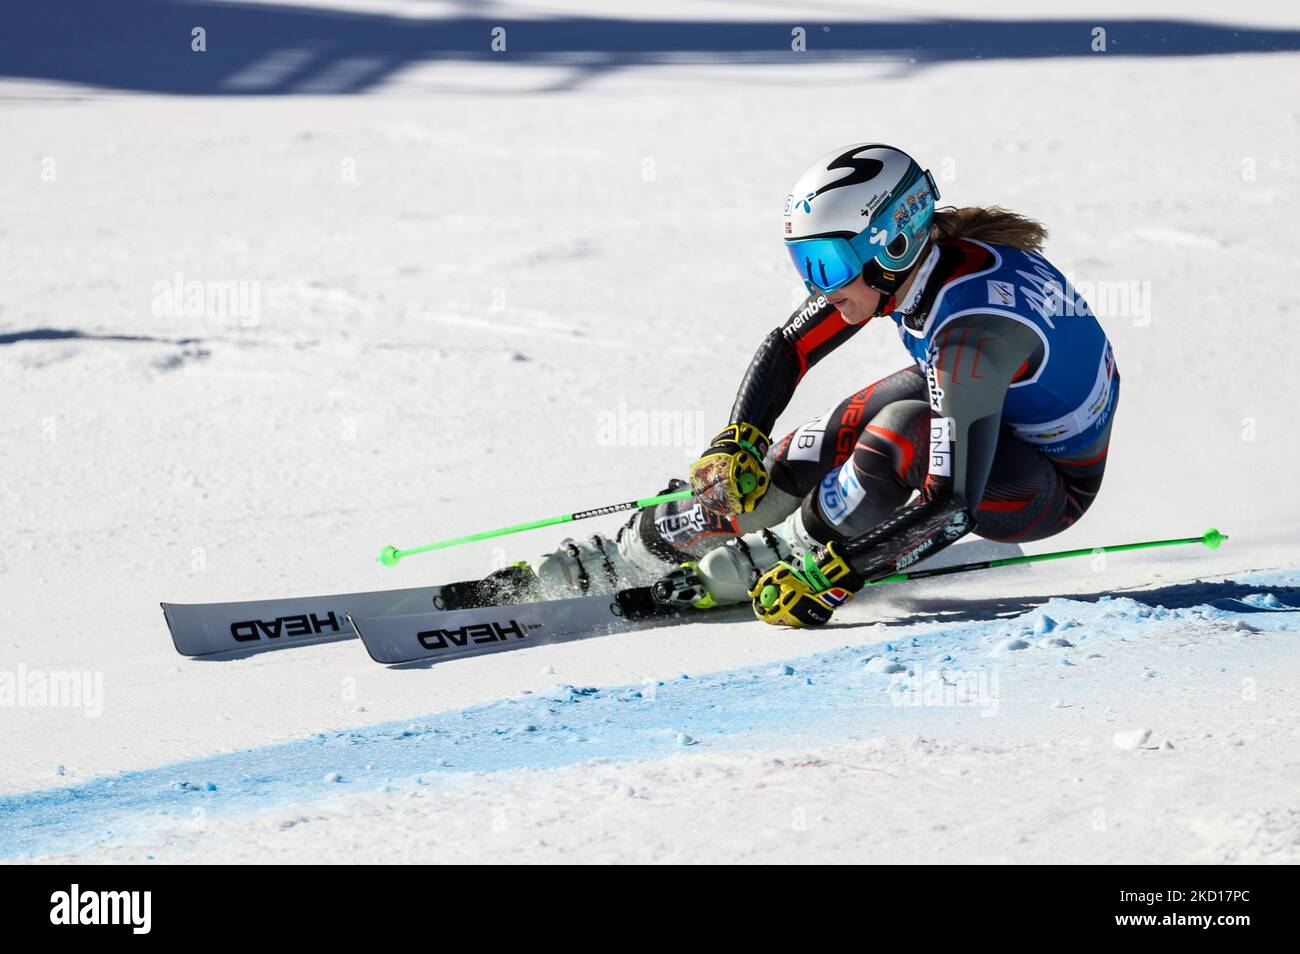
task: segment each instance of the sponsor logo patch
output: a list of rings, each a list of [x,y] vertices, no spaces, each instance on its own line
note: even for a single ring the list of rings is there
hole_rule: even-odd
[[[820,461],[821,449],[829,419],[832,412],[828,411],[822,415],[801,425],[792,435],[786,455],[786,460]]]
[[[840,524],[865,498],[865,491],[858,479],[851,463],[846,463],[823,479],[820,486],[820,500],[823,516],[833,524]]]
[[[703,532],[705,528],[705,516],[702,506],[697,503],[689,510],[683,512],[666,514],[655,519],[656,529],[660,536],[670,542],[674,542],[684,537],[693,537]]]
[[[832,588],[820,594],[819,597],[824,604],[832,608],[841,606],[852,598],[853,594],[849,591],[837,588]]]
[[[1015,289],[1013,284],[1009,282],[990,279],[987,283],[988,289],[988,299],[990,304],[1014,308],[1016,303]]]
[[[804,306],[789,322],[783,329],[783,335],[788,338],[798,333],[808,321],[829,305],[828,299],[824,296],[820,296],[807,302]]]
[[[936,476],[950,477],[952,466],[952,431],[954,424],[953,418],[940,417],[931,419],[930,438],[930,451],[929,474]]]
[[[971,522],[969,515],[964,511],[957,511],[943,528],[943,533],[945,540],[950,541],[957,539],[965,533],[969,529]]]
[[[848,512],[838,488],[838,477],[837,473],[830,473],[821,481],[819,498],[823,515],[832,523],[836,523]]]
[[[930,406],[933,411],[937,412],[941,410],[945,392],[940,383],[939,376],[936,366],[939,357],[937,344],[932,344],[927,352],[925,360],[920,362],[926,378]]]
[[[916,546],[916,547],[900,556],[896,562],[895,567],[897,570],[901,570],[915,563],[933,546],[935,541],[932,539],[926,539]]]

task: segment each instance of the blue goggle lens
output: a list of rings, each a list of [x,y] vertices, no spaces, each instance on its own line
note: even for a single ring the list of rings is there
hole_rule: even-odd
[[[848,284],[857,278],[862,271],[864,262],[846,238],[819,238],[786,243],[792,261],[810,291],[831,291]]]

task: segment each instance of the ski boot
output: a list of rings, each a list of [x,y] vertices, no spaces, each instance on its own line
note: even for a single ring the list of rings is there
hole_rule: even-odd
[[[646,588],[619,593],[618,600],[625,616],[634,619],[676,614],[691,609],[705,609],[749,603],[749,591],[762,574],[782,560],[790,561],[818,544],[804,529],[801,511],[797,510],[775,528],[766,528],[735,538],[703,555],[698,561],[687,561],[674,568]]]
[[[613,539],[597,533],[580,540],[566,539],[557,550],[542,557],[533,569],[527,561],[520,561],[493,572],[483,579],[444,584],[433,603],[440,610],[465,609],[555,599],[612,594],[626,588],[649,585],[672,569],[680,555],[657,538],[652,511],[642,511],[632,516]],[[686,486],[684,481],[674,479],[663,493],[674,492]],[[647,544],[645,535],[655,538],[655,544]],[[651,553],[652,545],[661,552]]]
[[[543,591],[548,598],[614,594],[621,590],[650,585],[670,571],[681,556],[660,538],[655,528],[653,510],[644,510],[634,514],[612,539],[600,534],[594,534],[581,540],[565,539],[557,550],[542,557],[536,567],[536,573]],[[686,486],[684,481],[673,479],[663,493],[672,493]]]

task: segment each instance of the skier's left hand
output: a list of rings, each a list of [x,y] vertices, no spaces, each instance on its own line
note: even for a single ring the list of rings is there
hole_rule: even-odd
[[[803,558],[792,563],[783,561],[761,576],[749,593],[756,616],[765,623],[796,627],[819,626],[828,623],[835,609],[849,601],[861,586],[861,578],[836,551],[833,541],[824,548],[804,554]]]

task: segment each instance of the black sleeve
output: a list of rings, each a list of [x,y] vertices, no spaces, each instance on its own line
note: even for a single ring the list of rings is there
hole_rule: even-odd
[[[917,500],[862,536],[845,542],[842,551],[848,563],[866,580],[878,579],[903,571],[921,559],[933,555],[972,530],[996,449],[1001,423],[1001,410],[1009,387],[1019,369],[1041,348],[1039,335],[1026,324],[1004,316],[978,315],[960,319],[941,332],[927,374],[931,412],[930,463],[926,483]]]
[[[777,419],[787,406],[798,384],[809,369],[850,337],[866,324],[849,325],[824,296],[808,297],[781,327],[772,330],[759,347],[740,385],[729,420],[753,424],[770,436]]]

